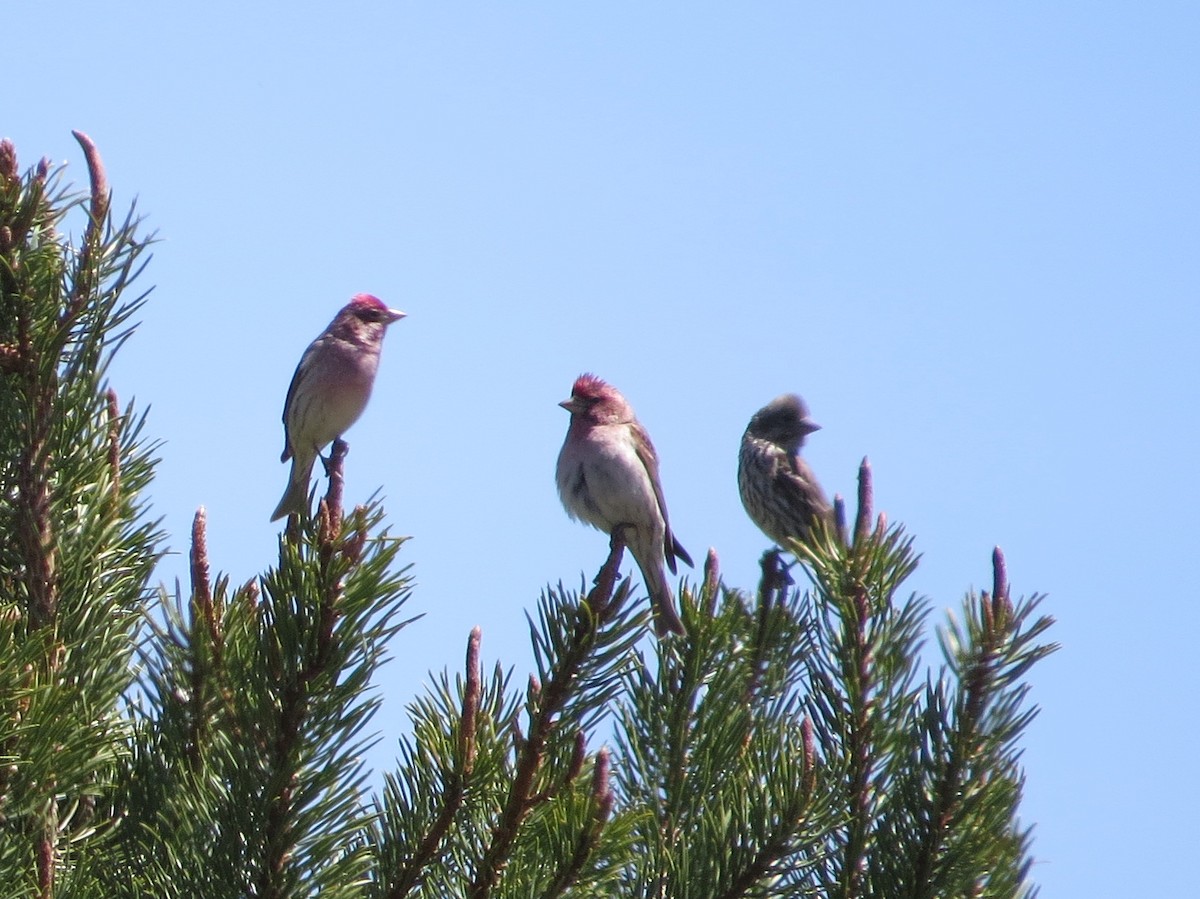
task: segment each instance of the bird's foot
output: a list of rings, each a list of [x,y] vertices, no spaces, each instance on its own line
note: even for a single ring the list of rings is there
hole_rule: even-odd
[[[790,574],[790,568],[798,562],[785,563],[783,557],[784,551],[777,546],[765,552],[762,558],[761,565],[764,575],[776,586],[791,586],[795,583]]]
[[[349,446],[342,438],[338,437],[331,443],[330,453],[328,457],[318,454],[327,478],[331,473],[331,468],[336,462],[340,462],[348,453]]]

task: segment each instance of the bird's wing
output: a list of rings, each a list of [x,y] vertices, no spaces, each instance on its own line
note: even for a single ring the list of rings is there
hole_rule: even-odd
[[[299,384],[303,381],[302,372],[310,370],[306,365],[314,351],[315,343],[306,349],[306,350],[296,368],[288,388],[282,415],[285,435],[285,445],[281,457],[281,462],[288,460],[292,455],[288,423],[288,416],[293,407],[293,401],[297,392]]]
[[[833,511],[813,473],[804,460],[798,455],[787,455],[785,464],[777,464],[773,479],[774,487],[786,507],[796,509],[812,508],[818,516],[826,517]]]
[[[634,446],[639,460],[645,469],[653,488],[659,511],[664,523],[664,556],[672,574],[677,572],[675,557],[682,559],[689,567],[694,566],[691,557],[675,538],[671,530],[664,496],[662,491],[658,457],[647,433],[638,421],[634,421],[631,425]]]

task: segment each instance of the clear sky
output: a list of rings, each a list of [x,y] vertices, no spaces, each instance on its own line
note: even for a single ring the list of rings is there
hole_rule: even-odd
[[[70,0],[6,8],[0,135],[14,139],[24,167],[45,155],[87,180],[71,128],[90,133],[106,161],[118,211],[137,204],[160,239],[144,281],[158,287],[111,374],[120,396],[151,407],[150,432],[166,440],[151,502],[182,554],[195,507],[208,507],[212,563],[242,582],[274,561],[278,531],[267,519],[285,485],[280,408],[298,356],[351,294],[368,290],[410,314],[389,332],[372,406],[349,433],[348,500],[382,490],[418,585],[408,610],[426,617],[396,638],[374,765],[389,765],[407,701],[444,665],[460,666],[469,628],[482,625],[485,656],[529,669],[525,616],[545,582],[576,584],[604,561],[606,538],[565,518],[552,477],[568,418],[557,406],[580,371],[594,370],[625,392],[656,442],[675,531],[695,558],[716,546],[728,584],[751,588],[765,540],[743,514],[735,487],[736,447],[750,413],[780,392],[799,391],[822,426],[807,453],[829,492],[852,494],[859,458],[872,458],[879,507],[912,530],[924,560],[910,584],[942,610],[989,581],[992,545],[1005,548],[1015,593],[1046,592],[1063,650],[1034,670],[1032,698],[1044,709],[1024,741],[1028,780],[1023,819],[1036,824],[1034,875],[1048,897],[1179,896],[1193,892],[1198,831],[1196,526],[1200,315],[1200,7],[1186,3],[890,4],[866,8],[794,3],[321,3],[93,4]],[[165,562],[163,579],[186,578],[186,555]]]

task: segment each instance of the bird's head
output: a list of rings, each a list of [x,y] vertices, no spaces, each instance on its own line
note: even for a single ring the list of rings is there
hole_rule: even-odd
[[[619,391],[595,375],[583,374],[578,377],[574,383],[570,398],[558,404],[569,412],[573,418],[596,424],[608,424],[632,421],[634,417],[632,409]]]
[[[747,429],[748,435],[777,444],[792,454],[798,452],[808,434],[819,430],[820,426],[809,419],[807,408],[802,398],[794,394],[786,394],[776,398],[758,411],[751,419]]]
[[[344,309],[344,313],[368,324],[381,324],[385,326],[395,322],[405,317],[406,313],[388,308],[381,300],[371,294],[361,293],[354,296]]]

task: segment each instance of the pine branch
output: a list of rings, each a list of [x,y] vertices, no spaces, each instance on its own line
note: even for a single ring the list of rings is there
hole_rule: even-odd
[[[980,601],[980,611],[984,624],[981,642],[964,674],[961,707],[949,760],[935,792],[936,797],[929,831],[917,861],[915,882],[933,891],[934,885],[932,874],[937,854],[941,850],[946,833],[960,804],[963,776],[979,748],[983,709],[993,688],[996,674],[995,663],[1001,652],[1006,633],[1005,621],[1011,620],[1012,606],[1009,599],[1006,571],[1003,555],[998,546],[993,553],[994,591],[990,598],[985,592]]]
[[[1027,688],[1012,685],[1032,664],[1058,649],[1056,645],[1035,643],[1053,621],[1046,616],[1025,629],[1024,624],[1039,600],[1012,603],[1003,553],[997,547],[993,553],[993,591],[965,601],[965,627],[942,634],[943,651],[960,684],[951,720],[943,721],[932,713],[930,726],[945,734],[934,744],[946,746],[935,774],[920,791],[931,799],[914,834],[911,896],[931,898],[961,889],[983,890],[988,883],[1012,882],[1014,889],[1024,882],[1030,864],[1026,856],[1028,835],[1015,832],[1014,816],[1021,789],[1012,743],[1034,717],[1037,709],[1019,710]]]
[[[611,536],[609,556],[584,604],[577,610],[574,637],[564,651],[550,678],[542,688],[532,681],[527,695],[531,717],[528,732],[518,752],[512,785],[489,844],[479,864],[467,893],[470,899],[487,899],[494,888],[522,823],[535,807],[550,797],[533,792],[533,784],[545,761],[544,751],[551,734],[589,654],[597,646],[596,633],[608,624],[620,609],[624,596],[620,595],[614,600],[614,590],[624,546],[619,529]]]
[[[850,712],[847,733],[849,821],[841,865],[842,877],[840,896],[844,899],[852,899],[862,893],[862,878],[873,820],[873,795],[875,726],[874,703],[874,647],[867,631],[871,617],[871,608],[866,585],[856,578],[857,583],[848,584],[850,594],[839,606],[845,631],[843,635],[845,651],[840,658]],[[854,532],[854,548],[862,548],[870,535],[873,510],[873,487],[869,462],[865,457],[860,465],[858,484],[858,507]]]
[[[770,876],[775,873],[780,862],[796,852],[796,838],[804,829],[805,809],[812,796],[815,785],[816,754],[811,723],[805,715],[801,723],[803,744],[803,761],[804,781],[802,790],[779,810],[777,818],[778,823],[761,843],[756,853],[746,860],[726,890],[718,894],[718,899],[737,899],[748,896]]]
[[[100,254],[104,228],[107,222],[110,205],[110,195],[105,170],[96,147],[89,137],[80,130],[71,132],[83,150],[88,169],[90,186],[90,200],[88,220],[79,257],[77,274],[68,303],[60,318],[60,333],[67,335],[87,303],[96,283],[98,267],[97,258]]]
[[[459,736],[455,768],[444,787],[437,817],[422,839],[416,851],[406,865],[398,871],[393,884],[386,894],[387,899],[400,899],[410,893],[420,882],[423,872],[438,854],[454,820],[463,805],[466,789],[473,772],[476,753],[476,732],[482,689],[479,653],[480,649],[481,629],[475,626],[469,636],[466,662],[466,682],[459,721]]]
[[[0,587],[20,618],[0,652],[0,667],[14,666],[25,682],[0,698],[6,716],[15,698],[18,727],[4,737],[3,750],[13,762],[0,796],[12,832],[26,835],[28,852],[15,870],[0,860],[0,882],[28,883],[30,895],[46,896],[72,888],[77,869],[71,854],[110,831],[115,819],[95,821],[97,804],[126,752],[127,726],[118,705],[133,679],[129,667],[138,615],[145,602],[145,584],[159,552],[157,525],[143,521],[139,495],[154,471],[148,449],[136,441],[142,422],[120,414],[115,393],[101,382],[104,368],[120,340],[112,332],[141,302],[122,300],[144,245],[136,242],[132,220],[112,230],[103,164],[90,141],[85,148],[92,191],[98,199],[80,248],[73,247],[56,228],[77,201],[54,189],[49,165],[44,160],[22,180],[11,143],[0,141],[0,450],[0,529],[15,538],[0,544]]]
[[[354,622],[365,625],[364,612],[381,600],[374,594],[351,601],[347,596],[347,577],[359,563],[367,532],[365,509],[356,510],[354,525],[347,534],[342,515],[343,468],[349,446],[338,438],[332,446],[326,468],[330,484],[319,506],[317,520],[306,524],[316,530],[316,558],[311,569],[290,555],[281,569],[268,579],[269,591],[276,601],[275,622],[297,638],[269,663],[278,668],[275,719],[258,728],[266,742],[266,784],[261,857],[257,860],[257,896],[270,898],[293,894],[299,879],[298,850],[312,824],[305,810],[310,803],[328,803],[329,813],[357,816],[353,780],[334,782],[340,772],[351,776],[360,763],[349,761],[353,744],[345,742],[373,710],[373,702],[355,713],[345,705],[356,696],[346,689],[358,680],[364,688],[374,662],[370,650],[359,673],[350,672],[348,682],[339,683],[343,668],[359,643],[374,641],[399,629],[377,624],[374,640],[354,629]],[[322,770],[308,775],[306,769],[337,732],[342,736]],[[312,858],[308,861],[317,871],[328,863],[328,859]],[[294,530],[288,534],[288,544],[298,548],[299,535]],[[329,787],[317,788],[317,780],[330,780]],[[367,603],[356,610],[354,603]]]
[[[591,823],[580,832],[575,842],[574,851],[550,885],[541,895],[546,899],[564,895],[578,881],[585,866],[596,850],[605,827],[612,813],[616,798],[609,784],[610,770],[609,750],[601,748],[595,758],[591,795]],[[578,766],[573,763],[567,781],[573,780],[582,764],[582,755],[585,745],[584,733],[579,732],[576,743]]]
[[[726,591],[722,603],[716,554],[710,551],[699,597],[681,589],[681,604],[689,627],[686,639],[657,647],[657,674],[646,664],[630,678],[618,745],[624,762],[619,779],[627,810],[637,823],[637,852],[623,879],[628,895],[673,899],[682,896],[796,895],[773,881],[809,877],[837,820],[830,789],[819,780],[813,730],[803,708],[805,662],[812,649],[811,620],[805,595],[786,590],[786,577],[773,553],[766,556],[755,604],[736,592]]]

